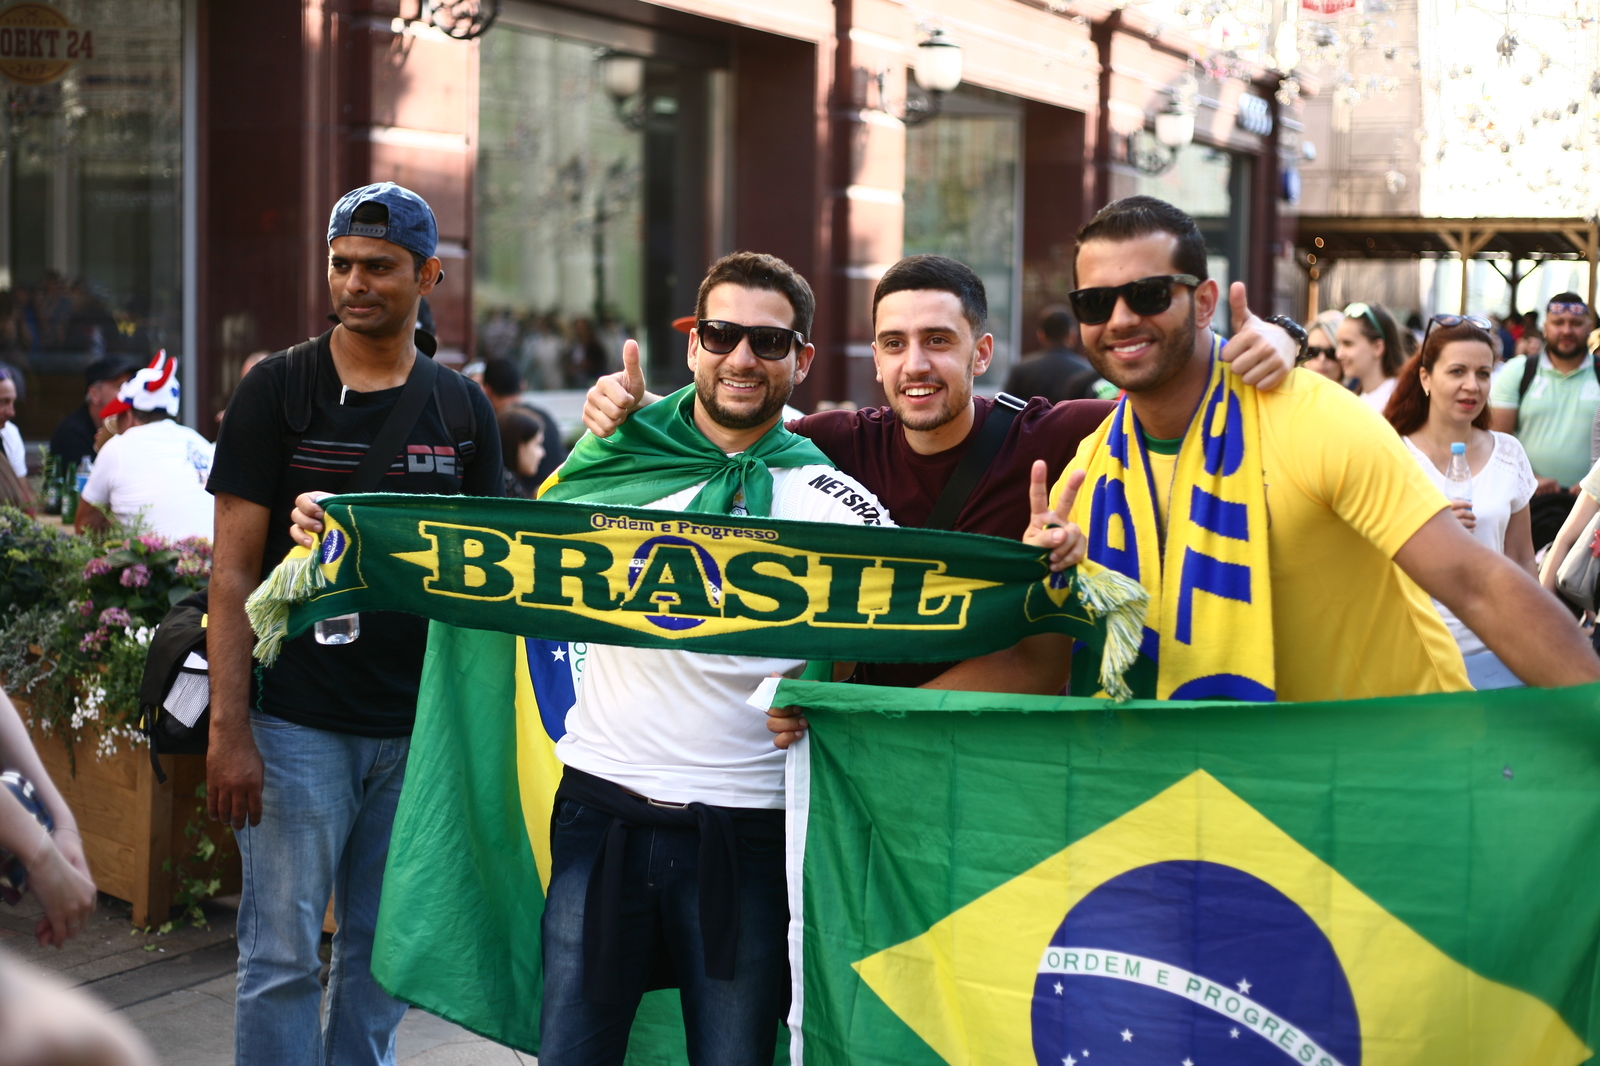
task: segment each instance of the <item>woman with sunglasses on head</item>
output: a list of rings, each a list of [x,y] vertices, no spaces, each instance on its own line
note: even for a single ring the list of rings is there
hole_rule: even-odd
[[[1477,316],[1438,315],[1430,322],[1422,346],[1397,375],[1385,414],[1425,473],[1450,499],[1456,516],[1477,540],[1506,555],[1532,575],[1535,571],[1529,506],[1537,481],[1521,444],[1514,436],[1489,430],[1488,398],[1495,357],[1490,322]],[[1480,689],[1521,686],[1521,682],[1447,607],[1435,600],[1434,605],[1459,645],[1473,686]],[[1457,498],[1460,494],[1445,477],[1454,444],[1463,444],[1471,475],[1470,501]]]
[[[1304,359],[1299,365],[1308,370],[1342,384],[1345,380],[1345,373],[1337,357],[1337,330],[1344,317],[1339,310],[1329,309],[1320,313],[1305,326],[1308,336]]]
[[[1336,329],[1337,357],[1348,379],[1353,379],[1358,394],[1376,410],[1383,413],[1395,386],[1396,376],[1406,357],[1398,326],[1389,312],[1380,305],[1357,302],[1345,307],[1343,319]]]

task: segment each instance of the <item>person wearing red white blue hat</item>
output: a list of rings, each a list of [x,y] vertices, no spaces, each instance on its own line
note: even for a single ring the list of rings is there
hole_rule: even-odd
[[[162,351],[119,388],[117,397],[102,408],[99,418],[116,432],[101,449],[81,495],[77,520],[78,528],[107,529],[110,519],[169,538],[212,537],[214,507],[204,487],[212,463],[213,445],[191,429],[174,421],[180,409],[180,389],[175,360]]]

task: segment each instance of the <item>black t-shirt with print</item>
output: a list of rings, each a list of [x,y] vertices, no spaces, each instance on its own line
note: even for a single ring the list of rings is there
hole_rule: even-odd
[[[343,393],[327,342],[331,331],[318,339],[316,389],[309,426],[285,468],[282,448],[289,433],[283,409],[288,364],[284,352],[268,357],[243,379],[230,402],[219,433],[208,491],[226,493],[269,508],[271,515],[263,561],[263,578],[294,545],[288,531],[295,497],[314,490],[339,492],[384,423],[403,389]],[[280,659],[261,675],[257,707],[262,711],[295,723],[341,733],[378,737],[405,736],[412,727],[426,641],[427,621],[421,617],[395,612],[362,612],[359,639],[345,646],[318,645],[310,631],[284,644]],[[455,444],[435,401],[430,398],[378,490],[393,493],[493,496],[503,495],[501,450],[494,411],[479,388],[468,391],[476,420],[476,451],[464,471],[458,465]]]

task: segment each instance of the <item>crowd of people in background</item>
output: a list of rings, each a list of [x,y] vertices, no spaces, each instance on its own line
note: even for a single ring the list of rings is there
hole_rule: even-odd
[[[477,351],[481,361],[502,360],[510,362],[527,387],[535,390],[586,389],[600,375],[618,368],[617,358],[624,341],[636,333],[625,323],[609,318],[597,322],[586,316],[567,317],[553,312],[516,315],[510,308],[491,311],[477,326]]]

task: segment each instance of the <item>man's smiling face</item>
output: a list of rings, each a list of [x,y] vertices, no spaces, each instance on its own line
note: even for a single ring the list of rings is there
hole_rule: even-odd
[[[987,333],[977,336],[964,314],[961,300],[953,293],[941,290],[907,290],[886,294],[878,303],[875,314],[874,363],[889,406],[905,428],[915,431],[932,431],[960,416],[971,405],[974,377],[988,369],[993,354],[993,337]]]
[[[1130,310],[1125,299],[1119,298],[1110,318],[1105,323],[1080,325],[1084,352],[1102,376],[1120,388],[1132,392],[1152,391],[1175,378],[1192,356],[1198,330],[1209,327],[1217,301],[1217,283],[1207,280],[1194,289],[1174,284],[1170,307],[1157,315],[1141,316]],[[1173,262],[1178,240],[1173,234],[1158,232],[1127,240],[1089,240],[1078,249],[1077,272],[1079,288],[1114,287],[1142,278],[1180,273]]]
[[[794,344],[782,360],[764,360],[753,355],[748,337],[742,338],[734,350],[722,356],[701,347],[697,329],[691,331],[688,364],[694,374],[697,401],[716,425],[735,430],[751,429],[776,420],[809,365],[814,351],[809,345]],[[792,330],[796,311],[781,292],[726,283],[715,286],[706,296],[704,319],[748,326],[771,326]]]

